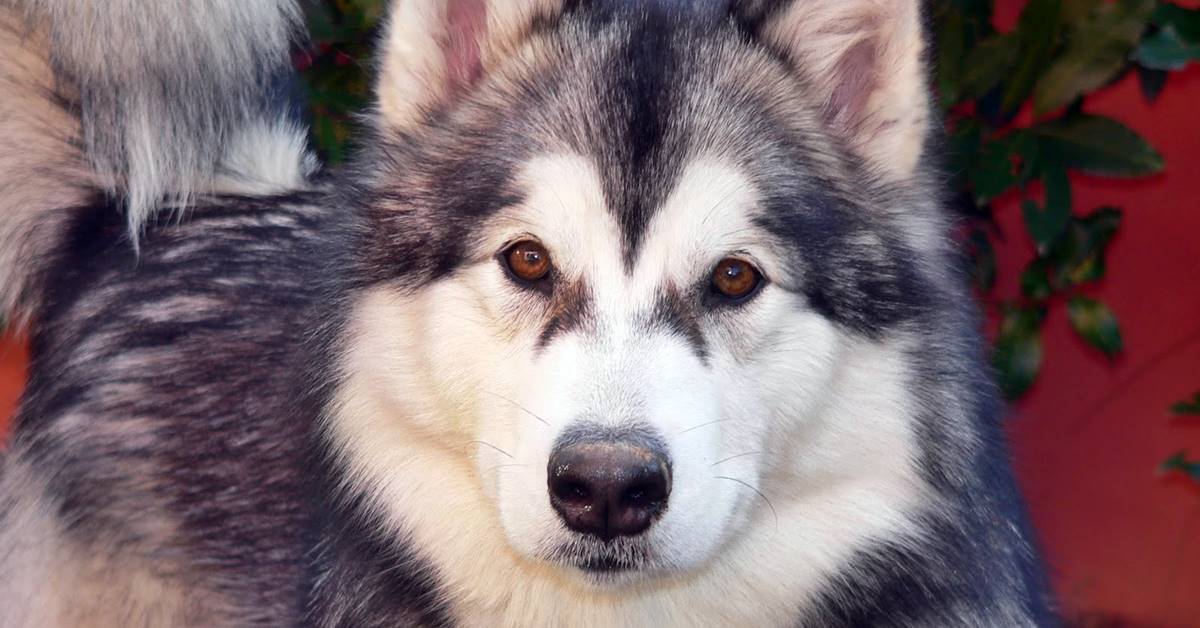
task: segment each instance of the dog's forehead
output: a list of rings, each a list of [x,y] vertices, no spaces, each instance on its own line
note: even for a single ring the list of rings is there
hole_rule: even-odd
[[[777,117],[796,111],[780,111],[776,104],[785,99],[786,73],[757,50],[744,44],[732,26],[670,18],[647,11],[602,30],[600,35],[588,29],[569,30],[562,34],[568,58],[555,72],[542,73],[530,80],[549,82],[537,89],[539,96],[528,110],[528,135],[588,157],[593,163],[607,207],[620,229],[623,260],[632,267],[648,234],[659,221],[657,214],[669,207],[668,196],[682,192],[680,180],[699,163],[716,161],[742,166],[749,178],[759,178],[769,170],[789,170],[801,165],[794,158],[803,152],[781,150],[781,144],[799,141]],[[694,179],[682,188],[698,188]]]

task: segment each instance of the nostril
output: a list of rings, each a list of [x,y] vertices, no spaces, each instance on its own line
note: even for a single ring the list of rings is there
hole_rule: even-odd
[[[664,490],[654,482],[642,482],[631,486],[624,491],[620,503],[625,506],[637,508],[643,508],[652,506],[657,502],[661,501],[664,496]]]
[[[567,480],[562,482],[561,486],[558,491],[558,497],[562,500],[566,502],[586,503],[592,501],[592,492],[585,484],[575,481]]]

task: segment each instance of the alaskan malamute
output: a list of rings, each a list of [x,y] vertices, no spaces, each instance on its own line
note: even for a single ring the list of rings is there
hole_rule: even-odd
[[[1054,621],[1006,454],[997,396],[942,208],[920,6],[916,0],[399,0],[379,41],[377,96],[365,142],[352,166],[324,175],[304,152],[303,129],[278,106],[298,11],[286,0],[0,0],[0,299],[32,335],[30,376],[0,480],[0,626],[1030,626]]]

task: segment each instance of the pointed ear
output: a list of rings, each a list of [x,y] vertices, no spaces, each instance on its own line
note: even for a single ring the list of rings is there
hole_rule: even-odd
[[[904,178],[912,174],[920,157],[930,121],[930,96],[924,64],[924,43],[919,0],[744,0],[741,4],[742,17],[765,44],[783,54],[816,91],[825,119],[834,133],[842,137],[850,148],[888,178]]]
[[[563,0],[395,0],[389,15],[381,56],[379,81],[376,87],[380,112],[386,125],[395,130],[404,131],[421,121],[428,112],[474,84],[488,69],[509,53],[539,18],[552,17],[562,10]]]

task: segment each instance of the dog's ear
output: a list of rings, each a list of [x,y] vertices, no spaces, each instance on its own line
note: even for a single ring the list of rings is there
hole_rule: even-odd
[[[429,112],[477,82],[489,68],[504,58],[530,29],[537,19],[553,17],[562,10],[563,0],[395,0],[387,22],[380,63],[380,78],[376,88],[380,112],[385,124],[393,130],[404,131],[419,123]]]
[[[780,53],[808,82],[822,105],[824,117],[834,133],[842,137],[850,149],[887,177],[904,178],[913,173],[930,123],[930,97],[924,65],[924,43],[919,0],[734,0],[738,17],[764,44]]]

